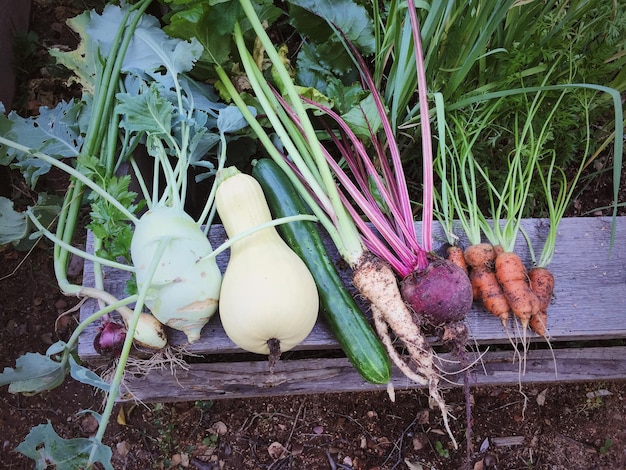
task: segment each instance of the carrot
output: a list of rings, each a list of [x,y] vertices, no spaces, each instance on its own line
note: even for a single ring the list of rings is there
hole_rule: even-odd
[[[550,304],[554,289],[555,283],[553,274],[545,267],[533,267],[529,272],[529,280],[531,289],[538,297],[540,305],[539,310],[530,318],[530,327],[538,334],[545,337],[547,333],[546,327],[547,323],[547,311]]]
[[[513,312],[520,320],[524,328],[528,328],[531,317],[539,311],[540,307],[540,302],[537,296],[530,288],[527,271],[521,259],[516,253],[510,252],[503,252],[496,257],[495,262],[495,273],[510,307]]]
[[[493,245],[486,243],[482,243],[469,246],[465,249],[464,256],[466,262],[470,269],[470,279],[474,293],[474,298],[482,303],[486,310],[500,319],[505,327],[509,317],[510,311],[509,305],[495,274],[493,268],[496,257]]]
[[[465,260],[464,253],[462,248],[456,245],[450,245],[446,250],[446,258],[450,261],[458,266],[462,269],[468,274],[468,268],[467,264]]]

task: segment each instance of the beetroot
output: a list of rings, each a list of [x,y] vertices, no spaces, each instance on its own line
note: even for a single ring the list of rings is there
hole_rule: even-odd
[[[447,323],[461,321],[471,308],[473,299],[472,288],[468,276],[461,268],[445,259],[436,259],[430,263],[426,269],[413,272],[401,282],[401,292],[405,301],[414,311],[418,324],[423,322],[422,315],[434,326],[441,326]]]

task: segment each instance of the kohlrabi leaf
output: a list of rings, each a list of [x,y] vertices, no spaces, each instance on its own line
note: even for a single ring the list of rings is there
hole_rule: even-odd
[[[220,110],[217,121],[217,127],[220,133],[229,133],[236,132],[244,128],[248,125],[246,120],[237,106],[231,105]],[[256,117],[256,108],[248,107],[249,111]]]
[[[34,394],[53,389],[58,386],[64,381],[66,373],[66,368],[59,362],[46,355],[29,352],[19,357],[16,361],[16,368],[10,368],[6,367],[0,375],[0,386],[9,384],[9,392],[12,393]]]
[[[74,469],[87,468],[89,462],[92,469],[94,463],[100,463],[105,470],[115,470],[111,463],[112,453],[111,449],[95,439],[80,438],[70,439],[63,439],[56,433],[50,422],[33,427],[22,443],[17,446],[16,450],[26,456],[34,460],[36,470],[46,470],[50,468],[61,469]]]
[[[22,251],[30,250],[37,241],[38,237],[34,239],[30,234],[33,227],[27,212],[18,212],[13,209],[13,204],[9,200],[10,205],[0,198],[0,245],[6,243],[12,243],[15,249]],[[42,192],[38,194],[37,204],[29,207],[28,213],[37,218],[42,225],[48,227],[52,225],[61,210],[62,199],[56,195],[52,195]]]
[[[216,117],[218,110],[226,106],[224,103],[219,101],[220,99],[213,87],[183,75],[180,79],[181,85],[186,95],[188,100],[192,105],[194,109],[206,112],[210,116]],[[207,127],[214,127],[212,124]]]
[[[78,381],[85,384],[93,386],[102,390],[109,393],[110,388],[109,384],[101,379],[98,375],[89,369],[83,366],[79,365],[76,361],[73,356],[69,356],[70,369],[70,373],[73,378]]]
[[[187,41],[168,36],[161,28],[158,19],[145,13],[140,20],[125,55],[122,70],[131,73],[144,77],[150,77],[156,81],[162,82],[167,89],[173,87],[176,77],[181,73],[190,71],[202,52],[202,46],[194,37]],[[100,16],[92,15],[92,21],[87,25],[86,30],[90,37],[98,42],[103,54],[107,55],[114,38],[114,34],[123,18],[124,10],[112,4],[108,4]]]
[[[94,95],[95,79],[98,68],[102,67],[102,63],[99,59],[97,52],[97,45],[87,33],[86,29],[91,20],[93,11],[86,11],[73,18],[67,20],[68,25],[81,39],[76,49],[71,51],[62,51],[56,48],[49,48],[50,55],[55,58],[57,63],[66,67],[74,73],[70,80],[71,82],[75,82],[81,85],[83,93]]]
[[[40,151],[52,156],[67,157],[77,156],[82,143],[82,137],[77,125],[78,115],[81,110],[82,104],[76,101],[66,102],[62,101],[53,108],[41,107],[37,116],[24,118],[11,111],[9,118],[13,123],[10,133],[14,135],[21,144],[34,150]]]
[[[77,123],[82,106],[81,102],[61,102],[53,109],[46,107],[40,108],[38,116],[24,118],[12,111],[8,117],[13,123],[7,137],[34,151],[42,152],[54,157],[61,158],[74,157],[78,155],[83,141],[79,127]],[[39,177],[49,171],[50,165],[31,155],[11,149],[7,149],[7,155],[15,159],[14,165],[19,168],[29,184],[34,187]]]
[[[28,228],[29,226],[27,218],[25,214],[14,210],[14,203],[9,199],[4,197],[0,197],[0,245],[12,243],[16,243],[24,238],[28,235]]]
[[[173,105],[167,100],[161,96],[158,85],[154,83],[150,85],[144,85],[140,93],[136,94],[121,93],[117,95],[118,103],[116,110],[122,117],[120,126],[130,132],[145,132],[152,135],[170,136],[172,124]]]

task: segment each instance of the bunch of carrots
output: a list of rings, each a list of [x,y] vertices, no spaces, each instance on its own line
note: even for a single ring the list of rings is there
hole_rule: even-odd
[[[487,124],[496,117],[503,104],[503,97],[483,105],[476,120],[467,119],[462,116],[448,116],[447,125],[466,130],[463,140],[440,146],[441,155],[437,167],[443,183],[439,210],[449,233],[452,229],[451,221],[458,217],[468,240],[468,246],[463,249],[449,236],[448,258],[467,272],[471,282],[474,300],[481,303],[487,311],[499,318],[505,330],[512,315],[520,322],[524,339],[529,328],[548,340],[547,313],[553,294],[556,279],[547,267],[553,255],[556,230],[562,214],[561,207],[567,198],[559,198],[559,207],[550,214],[550,235],[544,247],[540,261],[528,269],[514,248],[521,229],[520,225],[532,182],[537,177],[541,178],[546,195],[550,195],[551,181],[544,180],[541,162],[546,160],[545,143],[549,136],[549,119],[537,127],[535,117],[546,96],[545,90],[537,90],[533,96],[524,96],[526,104],[524,112],[520,112],[516,120],[518,127],[511,131],[512,151],[508,157],[506,179],[497,189],[487,170],[479,165],[473,156],[474,144],[479,136],[489,131]],[[479,207],[481,189],[490,203],[490,212],[484,213]],[[557,105],[565,94],[562,90]]]
[[[447,251],[448,259],[463,268],[468,274],[472,285],[474,300],[482,303],[485,309],[506,324],[512,312],[525,330],[529,327],[540,336],[547,337],[547,311],[553,294],[555,283],[554,276],[547,267],[533,266],[529,271],[517,253],[504,251],[500,245],[494,245],[488,242],[469,245],[464,251],[459,245],[449,247]]]

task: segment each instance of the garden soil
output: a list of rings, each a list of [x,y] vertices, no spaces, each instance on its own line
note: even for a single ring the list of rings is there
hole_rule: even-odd
[[[114,469],[138,470],[159,469],[274,469],[461,469],[466,463],[465,445],[454,451],[442,426],[440,412],[429,407],[427,392],[415,390],[397,392],[394,404],[385,393],[336,393],[268,398],[153,404],[118,405],[104,442],[113,449]],[[626,468],[626,381],[538,385],[519,387],[479,387],[471,389],[472,413],[471,469],[528,469],[581,470]],[[28,251],[6,247],[0,250],[0,368],[15,366],[15,359],[26,352],[44,353],[51,343],[67,338],[77,323],[76,300],[62,295],[55,281],[51,245],[42,241]],[[59,388],[33,396],[14,395],[0,388],[0,469],[32,469],[35,463],[14,450],[33,427],[50,422],[58,434],[65,438],[93,436],[97,425],[94,418],[81,412],[87,409],[102,411],[103,395],[69,378]],[[31,31],[36,34],[24,49],[19,71],[19,91],[13,107],[23,115],[36,112],[39,106],[53,105],[60,99],[69,99],[78,93],[60,78],[44,52],[51,46],[73,48],[77,40],[64,22],[92,3],[70,0],[34,0]],[[569,215],[583,214],[610,201],[610,180],[597,177],[578,198]],[[462,390],[456,389],[444,392],[453,416],[452,431],[463,441],[465,408]],[[23,206],[36,199],[36,193],[25,186],[17,174],[10,173],[2,186]],[[63,193],[67,180],[54,172],[41,181],[38,190]],[[73,281],[80,283],[79,264]]]

